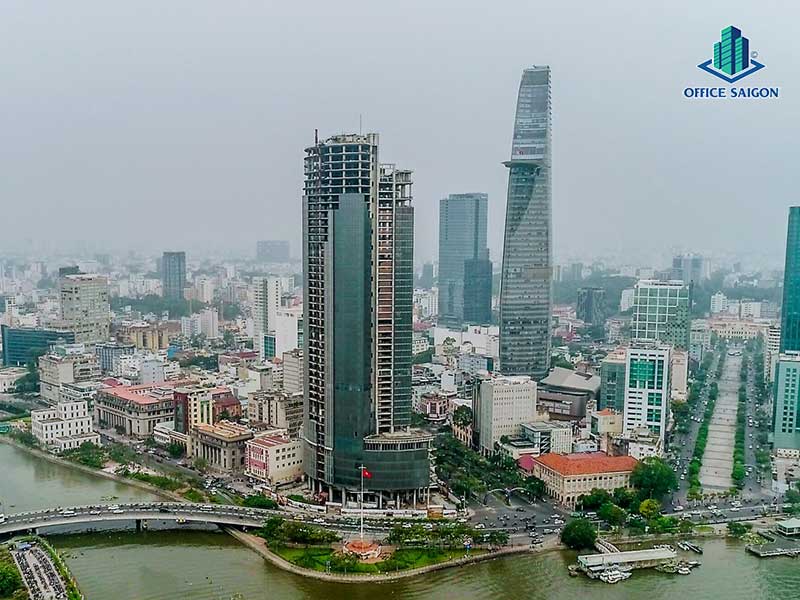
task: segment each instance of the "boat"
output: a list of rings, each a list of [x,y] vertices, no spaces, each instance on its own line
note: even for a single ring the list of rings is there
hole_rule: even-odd
[[[601,572],[598,577],[600,580],[606,583],[613,584],[618,583],[627,579],[632,576],[630,572],[624,572],[616,568],[610,568],[612,569],[607,569]]]
[[[685,544],[690,550],[694,552],[699,554],[703,554],[703,552],[702,548],[695,544],[687,541]]]
[[[689,547],[683,541],[680,541],[676,542],[678,547],[682,550],[686,551],[690,551]]]
[[[679,574],[684,575],[688,575],[692,572],[691,571],[689,567],[684,565],[682,565],[678,567],[677,572]]]

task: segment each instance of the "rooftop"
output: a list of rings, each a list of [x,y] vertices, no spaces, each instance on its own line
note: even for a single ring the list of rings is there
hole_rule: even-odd
[[[578,372],[562,367],[554,367],[546,377],[540,383],[545,386],[570,389],[574,390],[587,391],[596,394],[600,387],[600,376]]]
[[[613,416],[621,414],[609,408],[606,408],[596,412],[595,414],[599,416]]]
[[[292,441],[287,437],[279,436],[263,435],[248,441],[248,444],[265,448],[269,448],[286,444]]]
[[[185,385],[190,382],[186,380],[180,380],[176,381],[170,381],[157,384],[149,384],[130,386],[121,386],[105,388],[99,390],[103,393],[114,397],[141,405],[155,404],[172,398],[174,390],[177,387]]]
[[[776,525],[783,528],[792,529],[800,529],[800,518],[791,518],[783,521],[778,521]]]
[[[196,430],[220,439],[229,440],[234,440],[239,438],[252,437],[253,433],[251,429],[247,427],[229,421],[223,420],[213,425],[201,424],[195,426]]]
[[[632,471],[638,462],[635,458],[628,456],[609,456],[601,452],[591,453],[555,454],[544,454],[532,460],[565,476],[584,475],[592,474],[628,472]]]

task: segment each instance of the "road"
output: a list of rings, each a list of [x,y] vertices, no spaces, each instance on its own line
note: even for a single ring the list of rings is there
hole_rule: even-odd
[[[722,374],[718,381],[719,392],[709,424],[707,442],[699,475],[702,488],[706,492],[718,491],[722,492],[730,490],[733,485],[731,475],[734,464],[733,458],[738,408],[738,391],[742,359],[741,355],[728,356],[724,362]]]

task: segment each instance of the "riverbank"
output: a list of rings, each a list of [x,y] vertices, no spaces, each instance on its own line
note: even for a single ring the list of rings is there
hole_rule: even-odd
[[[516,554],[541,554],[563,549],[560,545],[552,542],[539,548],[532,550],[527,546],[509,546],[496,551],[473,555],[400,572],[376,574],[369,573],[359,574],[328,573],[300,567],[286,560],[268,549],[265,539],[230,528],[223,528],[227,533],[258,554],[274,566],[297,575],[328,582],[345,583],[361,583],[366,582],[375,583],[388,582],[415,577],[428,573],[464,566]]]
[[[114,473],[96,469],[70,461],[37,448],[33,448],[20,443],[7,436],[3,435],[0,438],[0,442],[16,448],[38,458],[69,468],[85,473],[110,480],[152,493],[164,499],[169,500],[183,502],[188,502],[187,499],[179,495],[134,479],[123,477]]]

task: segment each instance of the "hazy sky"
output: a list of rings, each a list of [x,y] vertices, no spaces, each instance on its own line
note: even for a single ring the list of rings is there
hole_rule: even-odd
[[[743,251],[781,256],[788,205],[799,204],[798,189],[800,6],[797,2],[487,1],[242,2],[231,0],[38,2],[6,0],[0,4],[0,197],[1,247],[28,240],[95,240],[115,249],[226,248],[253,250],[256,239],[289,238],[299,254],[303,147],[312,144],[316,127],[322,137],[359,128],[381,134],[381,160],[414,169],[418,260],[435,257],[439,199],[448,193],[482,191],[490,194],[489,237],[494,260],[501,254],[507,172],[501,163],[509,157],[514,108],[521,69],[532,64],[551,64],[553,87],[553,193],[555,250],[559,259],[622,251],[634,257],[657,250]],[[736,85],[780,86],[779,100],[685,100],[683,87],[726,85],[695,67],[709,56],[721,29],[731,23],[741,28],[766,68]]]

